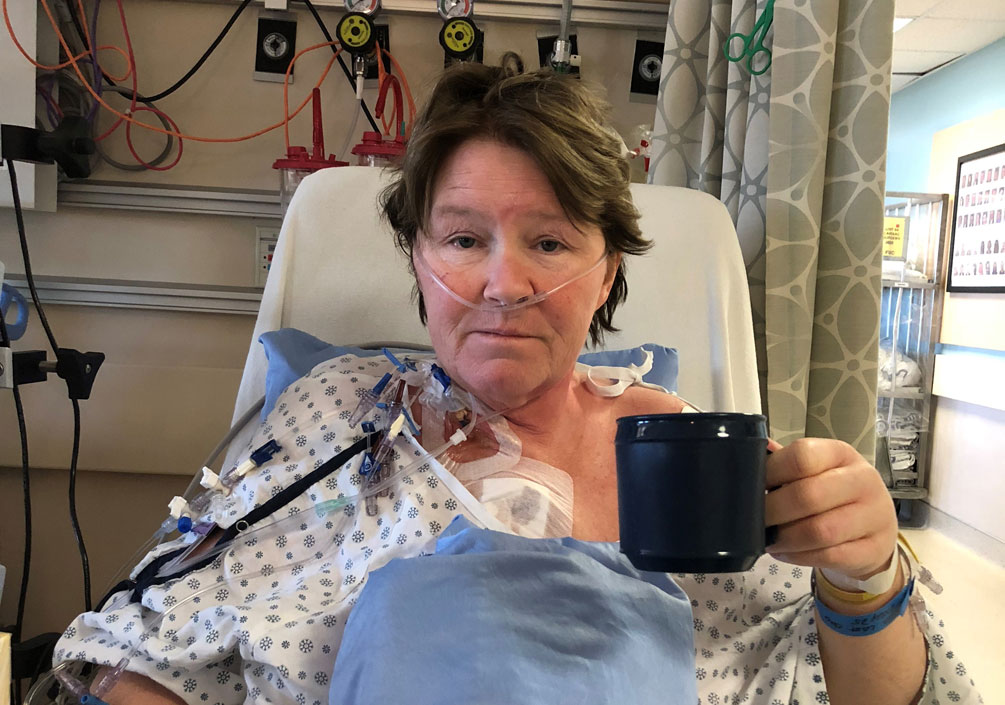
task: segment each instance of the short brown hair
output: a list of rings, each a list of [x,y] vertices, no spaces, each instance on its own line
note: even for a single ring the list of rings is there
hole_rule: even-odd
[[[411,259],[418,231],[428,223],[437,175],[445,162],[459,146],[470,139],[487,138],[521,149],[531,156],[545,175],[570,221],[597,225],[603,233],[608,253],[643,254],[653,244],[642,235],[638,225],[639,214],[631,199],[629,163],[621,154],[621,143],[607,123],[610,106],[577,79],[546,69],[516,76],[500,68],[467,63],[453,67],[443,74],[415,123],[405,156],[394,181],[382,194],[383,212],[395,233],[398,246]],[[592,345],[602,344],[604,333],[617,331],[612,322],[614,311],[628,296],[623,258],[606,301],[595,313],[589,330]],[[422,294],[418,292],[420,320],[427,322]]]

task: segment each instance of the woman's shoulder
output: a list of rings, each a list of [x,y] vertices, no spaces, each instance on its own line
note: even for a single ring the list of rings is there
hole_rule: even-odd
[[[618,416],[625,416],[651,414],[684,413],[696,410],[675,394],[636,385],[628,388],[617,400],[617,407]]]

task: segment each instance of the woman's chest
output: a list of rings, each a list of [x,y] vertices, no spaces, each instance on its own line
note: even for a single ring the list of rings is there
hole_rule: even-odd
[[[619,535],[616,474],[614,449],[613,442],[605,446],[594,448],[593,453],[583,459],[577,472],[572,473],[574,488],[573,521],[573,537],[581,540],[592,541],[619,541]]]
[[[616,470],[614,443],[614,423],[609,424],[598,421],[587,426],[587,432],[565,447],[553,446],[542,453],[544,461],[567,472],[573,482],[572,536],[581,541],[619,541]]]

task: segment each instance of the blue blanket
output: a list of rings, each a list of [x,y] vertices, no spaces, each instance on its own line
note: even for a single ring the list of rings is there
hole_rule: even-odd
[[[528,539],[474,527],[460,516],[441,535],[434,555],[393,561],[371,574],[349,618],[333,673],[330,705],[393,703],[452,705],[542,705],[630,703],[634,705],[697,703],[691,609],[687,596],[666,574],[638,572],[613,544],[588,543],[570,539]]]

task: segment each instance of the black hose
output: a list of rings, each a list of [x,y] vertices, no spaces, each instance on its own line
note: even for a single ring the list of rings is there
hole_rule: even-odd
[[[80,554],[83,574],[84,596],[85,611],[90,612],[92,607],[89,560],[77,516],[75,491],[80,434],[80,411],[78,399],[71,399],[74,416],[74,433],[69,476],[69,512],[74,534]]]
[[[224,27],[213,42],[191,69],[170,87],[152,96],[145,97],[142,102],[155,102],[173,93],[183,85],[198,71],[224,38],[243,11],[250,4],[251,0],[244,0],[232,15]]]
[[[25,418],[19,389],[15,384],[12,389],[20,437],[22,462],[22,478],[24,509],[24,529],[25,539],[22,563],[22,571],[13,636],[13,643],[20,643],[22,636],[24,615],[30,571],[32,542],[32,527],[28,446]],[[0,314],[0,346],[9,347],[10,342],[5,322]],[[20,682],[15,683],[19,690]]]
[[[54,356],[58,359],[59,346],[50,327],[38,296],[32,272],[15,167],[11,159],[6,160],[10,176],[11,190],[26,278],[35,308],[52,348]],[[89,563],[76,515],[75,495],[76,468],[79,449],[80,419],[78,400],[73,399],[74,419],[74,439],[70,469],[70,488],[69,493],[71,521],[81,556],[84,576],[84,599],[89,612],[91,603]],[[22,448],[23,480],[25,499],[26,531],[26,551],[25,568],[21,586],[22,598],[19,602],[18,625],[16,639],[20,639],[20,630],[23,617],[23,595],[26,594],[28,569],[30,562],[30,488],[26,430],[23,431]],[[23,411],[21,407],[19,392],[15,386],[14,393],[18,412],[19,428],[23,429]],[[9,346],[5,324],[2,337]]]
[[[152,96],[146,96],[136,93],[134,98],[139,102],[150,103],[164,98],[172,94],[188,81],[202,66],[228,33],[245,8],[250,4],[252,0],[244,0],[232,15],[221,31],[199,59],[181,78],[168,88]],[[85,33],[75,12],[71,10],[70,15],[76,31],[80,39],[86,46]],[[102,70],[101,75],[110,86],[117,87],[116,83]],[[133,93],[127,89],[127,97],[132,99]]]

